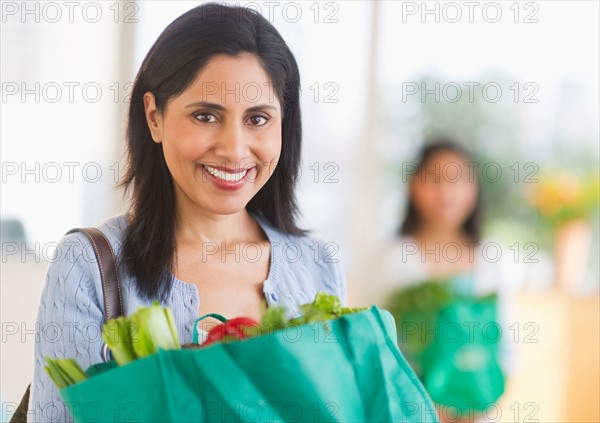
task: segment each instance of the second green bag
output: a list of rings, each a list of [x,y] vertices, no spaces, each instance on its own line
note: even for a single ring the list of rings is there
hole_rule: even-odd
[[[457,408],[465,414],[470,408],[476,411],[483,411],[497,400],[504,391],[504,375],[500,365],[499,344],[501,333],[496,317],[496,297],[492,295],[481,299],[464,297],[456,298],[439,312],[438,319],[442,340],[432,343],[422,356],[423,382],[434,401],[439,404]]]
[[[397,292],[390,302],[390,307],[397,319],[399,343],[402,350],[420,378],[434,403],[460,415],[467,415],[472,411],[481,412],[497,401],[503,393],[505,377],[500,364],[500,346],[501,330],[497,320],[497,294],[492,294],[482,297],[459,293],[446,284],[432,281]]]

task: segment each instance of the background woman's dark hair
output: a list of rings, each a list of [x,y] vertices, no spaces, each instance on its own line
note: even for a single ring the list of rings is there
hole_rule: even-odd
[[[436,154],[442,152],[451,152],[459,155],[464,158],[467,162],[473,162],[474,160],[471,154],[464,148],[452,140],[444,138],[437,138],[427,142],[420,152],[416,170],[413,176],[420,172],[424,165]],[[479,243],[481,235],[480,231],[481,227],[482,215],[481,183],[477,182],[477,190],[476,203],[471,213],[465,221],[462,228],[464,233],[474,241]],[[409,194],[407,212],[398,234],[399,236],[406,235],[411,235],[416,232],[420,223],[420,217],[413,203],[412,197]]]
[[[127,170],[118,187],[125,187],[124,195],[133,187],[128,217],[129,223],[122,246],[121,263],[125,266],[127,273],[136,277],[138,291],[143,297],[166,299],[171,289],[175,250],[175,201],[173,183],[164,158],[162,144],[153,142],[147,123],[144,109],[143,96],[148,90],[155,95],[157,108],[162,114],[169,99],[180,94],[193,83],[199,72],[215,54],[225,54],[235,56],[246,52],[256,55],[271,80],[273,89],[282,106],[282,149],[278,163],[270,179],[249,203],[246,209],[263,217],[272,225],[285,233],[299,235],[304,233],[295,223],[298,212],[294,188],[299,173],[301,146],[300,80],[298,66],[292,53],[279,33],[264,17],[251,9],[214,3],[207,3],[190,10],[173,21],[160,35],[144,59],[134,83],[128,116],[127,139]]]

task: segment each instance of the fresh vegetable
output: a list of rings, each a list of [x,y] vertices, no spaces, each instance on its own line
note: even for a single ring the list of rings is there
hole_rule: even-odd
[[[301,305],[302,315],[291,320],[291,325],[299,325],[336,319],[346,314],[362,311],[367,309],[367,307],[350,308],[341,306],[341,302],[337,296],[324,293],[326,292],[317,292],[313,303]]]
[[[242,339],[246,339],[248,336],[247,332],[248,328],[258,326],[259,322],[246,317],[240,317],[228,320],[224,323],[213,327],[208,333],[206,339],[202,345],[209,345],[216,342],[223,342],[238,341]]]
[[[82,370],[74,359],[52,359],[46,356],[46,364],[45,369],[49,376],[59,389],[81,382],[87,379],[88,377],[84,371]]]
[[[459,293],[452,287],[449,279],[431,279],[417,285],[399,289],[391,294],[385,307],[393,316],[395,320],[400,349],[419,375],[422,371],[420,361],[425,351],[429,349],[432,344],[437,343],[438,336],[431,336],[429,331],[434,329],[438,324],[439,319],[445,308],[458,299],[463,298],[463,294]],[[496,294],[492,293],[486,296],[479,299],[493,298]]]
[[[275,306],[267,307],[266,303],[263,302],[262,307],[262,311],[261,324],[257,327],[255,335],[258,335],[262,333],[266,333],[277,330],[283,329],[289,325],[289,320],[286,315],[286,311],[285,307],[281,306]]]
[[[169,308],[160,306],[158,300],[148,307],[141,307],[134,313],[129,316],[112,319],[105,323],[102,330],[102,338],[111,351],[115,361],[120,367],[136,359],[156,353],[159,349],[168,350],[181,348],[172,312]],[[318,291],[313,302],[300,306],[302,315],[291,319],[287,317],[285,307],[279,306],[268,307],[263,302],[260,323],[248,317],[239,317],[231,319],[211,329],[202,345],[189,343],[182,346],[186,348],[199,348],[219,342],[229,342],[242,340],[293,326],[336,319],[345,314],[361,311],[367,309],[342,307],[338,297]],[[47,365],[45,369],[53,381],[60,389],[85,380],[89,377],[73,359],[54,359],[46,358]]]
[[[138,342],[133,343],[133,349],[137,357],[144,357],[156,353],[159,348],[164,350],[179,349],[180,345],[174,318],[170,309],[159,305],[158,301],[155,301],[152,306],[138,309],[139,310],[130,317],[137,327],[139,338]]]
[[[295,318],[289,319],[286,315],[286,307],[276,306],[267,307],[263,302],[261,322],[260,323],[248,318],[240,318],[232,319],[211,329],[202,347],[217,342],[230,342],[262,335],[289,327],[335,319],[345,314],[361,311],[368,308],[350,308],[341,306],[341,302],[337,296],[318,291],[313,302],[299,306],[303,314]],[[193,348],[193,343],[185,346]]]
[[[103,340],[110,349],[117,364],[124,365],[136,359],[156,353],[159,349],[168,350],[181,348],[172,312],[169,308],[160,306],[158,301],[154,301],[150,307],[140,307],[136,312],[129,316],[110,320],[103,326],[102,335]]]
[[[134,324],[128,319],[124,317],[120,317],[115,319],[111,319],[104,324],[102,332],[102,337],[107,346],[110,348],[112,356],[119,365],[124,365],[137,358],[133,348],[132,333],[136,332]]]
[[[364,311],[368,309],[368,307],[342,307],[341,311],[341,315],[344,315]]]

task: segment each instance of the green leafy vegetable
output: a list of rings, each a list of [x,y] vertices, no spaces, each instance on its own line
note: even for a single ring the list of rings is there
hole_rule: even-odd
[[[111,351],[117,365],[122,366],[134,360],[156,353],[159,349],[168,350],[181,348],[172,311],[168,308],[160,306],[157,300],[151,306],[141,307],[130,316],[111,319],[103,325],[102,338]],[[268,307],[263,302],[261,322],[256,322],[248,318],[242,317],[231,319],[223,325],[214,328],[209,344],[215,342],[231,342],[261,335],[293,326],[336,319],[346,314],[366,310],[366,307],[354,308],[342,307],[341,302],[337,296],[318,291],[313,302],[300,306],[303,315],[292,319],[287,318],[285,307],[279,306]],[[45,370],[59,389],[84,381],[89,377],[73,359],[54,359],[46,358]],[[199,348],[199,344],[185,344],[183,348]]]
[[[138,342],[133,343],[133,350],[138,358],[147,356],[156,353],[159,349],[168,350],[181,348],[171,309],[160,306],[156,300],[152,306],[138,309],[138,311],[131,316],[131,320],[135,323],[138,333]]]
[[[123,365],[135,359],[136,355],[133,348],[133,344],[132,333],[136,333],[135,328],[131,321],[125,317],[120,317],[115,319],[111,319],[103,325],[102,336],[103,340],[110,349],[113,357],[119,365]]]
[[[343,315],[355,313],[367,310],[369,308],[367,307],[342,307],[341,311],[341,315]]]
[[[85,373],[79,366],[74,359],[52,359],[46,356],[46,364],[45,369],[49,376],[59,389],[62,389],[69,386],[86,380],[88,377]]]
[[[262,330],[261,334],[284,328],[318,322],[323,322],[336,319],[345,314],[353,313],[365,310],[368,307],[358,307],[356,308],[342,307],[341,302],[337,296],[323,292],[318,292],[315,297],[312,303],[308,303],[300,306],[302,313],[300,316],[290,319],[285,318],[285,307],[269,307],[263,313],[262,323],[259,328]]]
[[[286,309],[282,306],[277,306],[267,307],[265,303],[262,303],[262,315],[260,324],[249,332],[249,336],[255,335],[254,336],[285,328],[289,325],[289,320],[286,315]]]
[[[321,322],[328,320],[332,320],[341,317],[342,315],[366,310],[368,307],[358,307],[356,308],[342,307],[341,302],[337,296],[325,293],[326,292],[317,292],[313,303],[301,305],[302,315],[290,321],[294,325],[299,325],[308,323]]]
[[[290,327],[313,323],[322,323],[327,321],[336,319],[346,314],[362,311],[367,309],[367,307],[358,307],[354,308],[342,307],[340,299],[335,295],[331,295],[324,292],[318,292],[312,302],[300,306],[301,312],[300,316],[290,319],[286,316],[286,308],[282,306],[274,306],[268,307],[264,301],[262,304],[261,315],[262,315],[260,323],[247,326],[244,330],[244,336],[231,336],[227,329],[227,322],[212,329],[209,338],[203,345],[209,345],[217,341],[223,343],[237,341],[247,338],[251,338],[263,335]],[[186,344],[183,348],[195,348],[200,347],[198,344]]]
[[[136,312],[129,316],[110,320],[103,326],[102,337],[104,341],[109,348],[117,364],[124,365],[138,358],[142,358],[155,353],[160,349],[167,350],[181,348],[172,312],[169,308],[160,306],[158,301],[154,301],[150,307],[140,307]]]

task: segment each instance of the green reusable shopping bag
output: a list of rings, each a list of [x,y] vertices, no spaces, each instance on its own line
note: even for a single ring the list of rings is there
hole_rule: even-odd
[[[504,391],[504,375],[500,365],[499,352],[499,344],[502,333],[496,319],[497,298],[495,294],[480,298],[458,296],[439,311],[437,322],[439,329],[439,337],[425,349],[420,361],[423,370],[422,379],[427,390],[435,403],[456,409],[463,415],[471,410],[482,411],[486,409],[500,397]]]
[[[499,355],[501,331],[497,321],[497,295],[493,294],[483,297],[477,297],[464,288],[460,293],[457,282],[464,282],[457,279],[451,283],[431,281],[396,292],[391,298],[388,305],[398,324],[399,345],[411,365],[420,378],[434,403],[447,407],[455,414],[465,417],[474,411],[484,411],[504,393],[504,375],[501,369]]]
[[[72,412],[75,422],[91,421],[114,422],[134,421],[145,422],[277,422],[311,421],[318,422],[439,422],[432,403],[415,374],[406,363],[397,346],[395,322],[390,313],[373,306],[369,310],[348,314],[330,322],[307,324],[236,342],[210,345],[204,348],[163,351],[117,368],[107,363],[95,366],[87,370],[96,373],[84,382],[61,389],[61,396]]]

